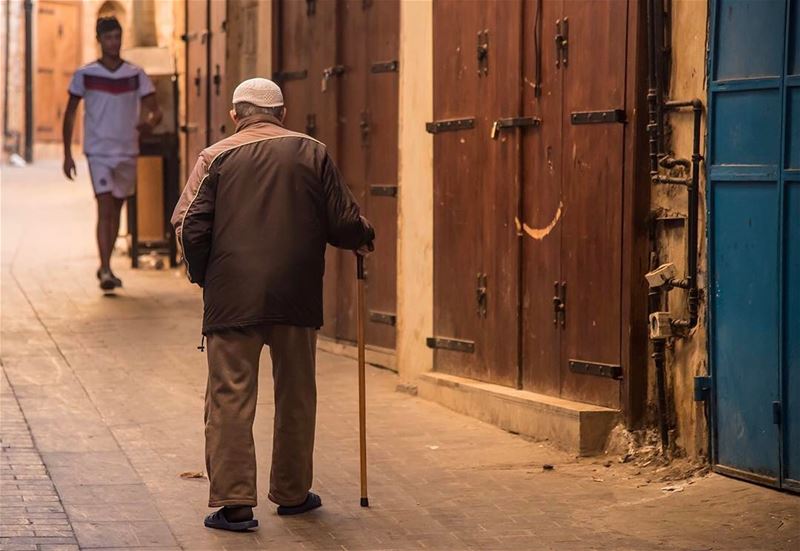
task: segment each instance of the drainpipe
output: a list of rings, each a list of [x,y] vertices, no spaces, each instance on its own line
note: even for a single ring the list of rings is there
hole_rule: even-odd
[[[33,112],[34,108],[33,103],[33,4],[32,0],[25,0],[24,4],[25,16],[25,142],[24,159],[30,164],[33,160],[33,135],[34,127]]]
[[[10,46],[11,42],[10,37],[10,2],[5,1],[5,35],[6,39],[4,55],[4,69],[3,114],[3,142],[10,137],[8,115],[9,117],[9,93],[10,89],[9,82],[10,71],[9,67],[10,59]],[[9,148],[4,143],[4,150]]]
[[[656,4],[657,0],[647,0],[646,8],[648,55],[648,119],[650,176],[652,185],[659,183],[659,150],[661,129],[660,104],[661,92],[659,88],[659,79],[657,58],[656,31],[657,20],[656,13],[658,9]],[[662,452],[665,456],[670,452],[667,413],[665,360],[665,337],[655,338],[650,331],[650,338],[653,348],[652,357],[655,365],[658,409],[658,419],[662,448]],[[650,314],[654,313],[653,308],[661,307],[661,297],[662,289],[651,287],[649,304]]]

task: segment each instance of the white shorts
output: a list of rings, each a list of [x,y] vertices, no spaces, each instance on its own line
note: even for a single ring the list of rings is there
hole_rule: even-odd
[[[87,157],[92,184],[96,195],[107,193],[118,199],[125,199],[134,195],[136,188],[137,161],[136,157],[118,157],[90,156]]]

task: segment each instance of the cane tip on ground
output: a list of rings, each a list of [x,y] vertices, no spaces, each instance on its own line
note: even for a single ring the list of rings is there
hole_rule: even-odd
[[[366,497],[362,497],[360,500],[360,506],[363,507],[369,507],[369,499]]]

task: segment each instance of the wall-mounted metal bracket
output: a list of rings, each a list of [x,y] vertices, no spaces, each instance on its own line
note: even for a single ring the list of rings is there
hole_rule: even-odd
[[[773,423],[776,425],[782,425],[782,403],[779,401],[772,402]]]
[[[477,72],[479,77],[488,75],[489,59],[489,32],[487,28],[477,33],[477,57],[478,67]]]
[[[396,197],[398,192],[398,185],[371,185],[370,188],[370,194],[373,196]]]
[[[312,113],[307,114],[306,129],[306,134],[313,137],[316,133],[317,128],[316,121],[316,114]]]
[[[399,68],[399,60],[392,60],[390,61],[380,62],[372,64],[370,69],[371,73],[377,73],[398,72]]]
[[[444,132],[471,129],[475,128],[475,118],[464,118],[460,119],[452,119],[436,121],[426,123],[426,132],[433,134]]]
[[[711,378],[708,376],[696,376],[694,379],[694,401],[709,401],[711,394]]]
[[[376,311],[369,311],[369,318],[371,322],[393,326],[397,325],[396,324],[396,314]]]
[[[432,349],[442,349],[467,353],[475,353],[475,345],[474,341],[468,341],[464,340],[435,337],[430,337],[426,339],[426,345]]]
[[[562,64],[566,69],[568,62],[568,32],[569,34],[568,17],[556,21],[555,49],[556,61],[556,67],[559,68]]]
[[[484,273],[478,273],[477,276],[476,290],[477,312],[479,318],[486,318],[487,314],[488,290],[488,276]]]
[[[595,111],[577,111],[571,113],[571,122],[573,125],[586,124],[622,123],[626,122],[626,118],[624,109],[611,109],[613,110]]]
[[[615,379],[622,379],[622,369],[620,365],[583,361],[581,360],[569,359],[569,370],[574,373],[604,377]]]

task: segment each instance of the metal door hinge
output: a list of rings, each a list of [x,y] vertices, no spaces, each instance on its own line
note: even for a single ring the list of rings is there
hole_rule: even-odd
[[[374,323],[378,323],[392,326],[396,326],[396,314],[376,311],[370,311],[369,314],[370,321]]]
[[[487,299],[488,287],[487,283],[488,279],[487,274],[483,273],[478,273],[477,276],[476,292],[477,310],[478,317],[482,318],[486,318],[487,314]]]
[[[180,131],[185,133],[189,133],[198,131],[200,127],[196,124],[186,124],[180,126]]]
[[[610,109],[612,110],[590,111],[580,111],[572,112],[570,117],[572,125],[587,124],[622,123],[626,122],[625,109]]]
[[[398,185],[371,185],[370,188],[370,194],[374,196],[396,197],[398,192]]]
[[[694,400],[703,402],[709,400],[711,391],[711,378],[708,376],[696,376],[694,379]]]
[[[345,67],[342,65],[334,65],[323,70],[323,73],[321,85],[321,90],[323,93],[327,91],[328,81],[333,77],[342,75],[345,71]]]
[[[560,319],[561,327],[565,327],[566,303],[566,282],[560,282],[556,281],[554,284],[554,294],[553,298],[554,314],[553,324],[558,324]]]
[[[571,359],[568,361],[570,371],[574,373],[605,377],[619,380],[622,379],[622,369],[620,365],[614,364],[609,364]]]
[[[568,34],[569,30],[568,17],[556,21],[555,49],[556,59],[556,67],[559,68],[562,64],[566,69],[568,62]]]
[[[397,72],[399,68],[399,61],[397,60],[388,61],[375,63],[371,65],[371,73],[378,73]]]
[[[366,10],[372,7],[373,3],[373,0],[362,0],[362,9],[365,10]]]
[[[273,79],[275,82],[284,83],[288,81],[295,80],[301,80],[306,79],[308,75],[308,71],[304,69],[299,71],[281,71],[273,73]]]
[[[316,11],[316,0],[306,0],[307,8],[307,16],[311,16],[315,15]]]
[[[426,346],[432,349],[442,349],[467,353],[475,353],[475,345],[474,341],[470,341],[437,337],[430,337],[426,339]]]
[[[426,123],[426,131],[429,133],[434,134],[442,132],[463,130],[475,128],[475,118],[464,118],[462,119],[452,119],[436,121]]]
[[[479,77],[488,75],[489,59],[489,32],[487,28],[477,33],[477,57],[478,67],[477,72]]]
[[[316,123],[316,114],[312,113],[307,114],[306,129],[306,134],[313,137],[316,133],[317,126]]]
[[[509,118],[502,118],[494,121],[490,135],[492,139],[497,139],[500,130],[512,128],[537,127],[541,125],[541,119],[536,117],[513,117]]]
[[[777,425],[782,425],[782,404],[778,401],[774,401],[772,404],[773,423]]]

